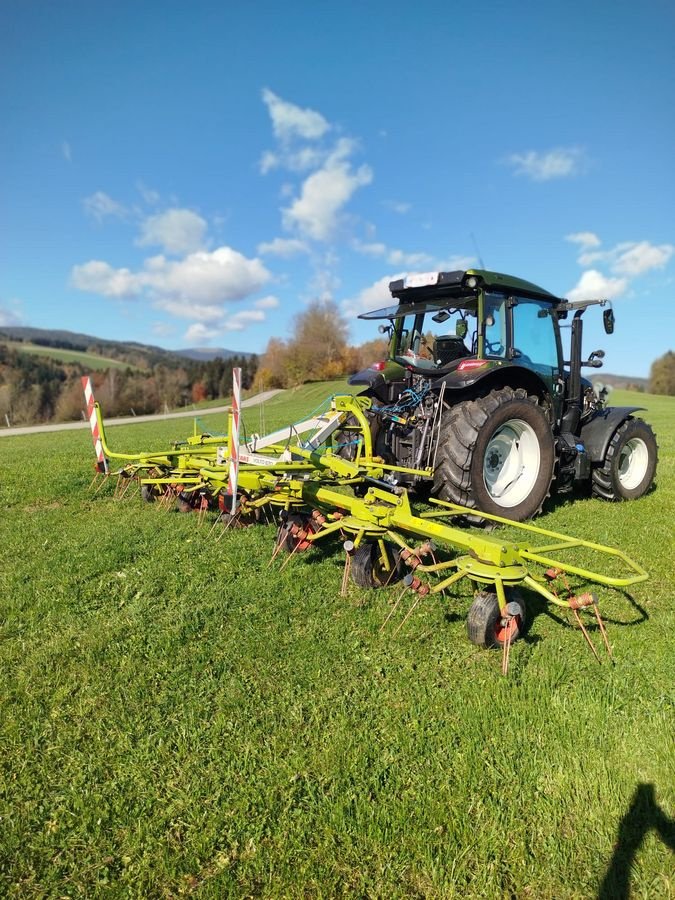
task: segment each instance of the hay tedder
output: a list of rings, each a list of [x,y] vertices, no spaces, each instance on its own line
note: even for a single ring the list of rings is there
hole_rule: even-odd
[[[271,562],[285,553],[284,565],[321,541],[339,538],[346,554],[342,593],[346,592],[349,579],[360,588],[377,588],[402,583],[403,589],[389,611],[383,627],[398,613],[405,594],[411,597],[397,632],[423,599],[470,581],[476,594],[467,617],[468,639],[478,646],[503,648],[503,672],[507,671],[511,643],[525,632],[527,623],[526,592],[571,612],[598,661],[599,657],[579,612],[590,611],[610,658],[611,653],[596,594],[587,589],[591,583],[620,590],[647,579],[647,572],[620,550],[484,512],[482,529],[466,525],[468,512],[475,518],[476,511],[438,498],[413,506],[407,489],[399,484],[407,474],[420,479],[433,478],[435,440],[430,441],[431,452],[412,469],[389,464],[374,453],[367,413],[374,400],[364,396],[336,395],[309,418],[261,437],[256,435],[240,440],[239,377],[235,369],[233,404],[227,436],[198,432],[161,452],[119,453],[109,449],[100,408],[85,385],[97,457],[95,482],[116,476],[115,496],[120,498],[137,485],[144,500],[196,513],[201,523],[212,509],[217,513],[210,531],[220,539],[227,528],[274,522],[278,529]],[[431,435],[441,433],[441,411],[426,424]],[[509,539],[493,528],[497,525],[508,526]]]

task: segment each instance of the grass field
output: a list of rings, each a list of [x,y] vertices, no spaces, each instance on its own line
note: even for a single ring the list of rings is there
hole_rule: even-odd
[[[219,543],[193,517],[165,512],[136,498],[115,502],[110,488],[91,496],[92,452],[87,432],[7,438],[0,443],[0,692],[0,895],[14,897],[435,897],[598,898],[675,896],[674,653],[675,399],[614,393],[611,402],[645,405],[661,446],[656,490],[633,504],[609,505],[581,496],[551,505],[541,524],[623,547],[649,570],[651,578],[628,594],[599,590],[617,663],[597,665],[575,628],[537,604],[529,634],[512,648],[509,677],[500,676],[500,654],[476,649],[465,638],[466,590],[426,602],[397,637],[378,631],[398,590],[339,592],[343,560],[338,544],[267,567],[274,540],[273,526],[228,531]],[[185,421],[115,427],[109,438],[116,449],[156,448],[191,431]],[[296,419],[337,386],[315,386],[274,398],[264,409],[268,428]],[[259,410],[246,410],[248,430],[258,430]],[[225,430],[225,416],[214,416],[213,430]]]
[[[8,347],[19,352],[47,358],[63,363],[78,363],[88,369],[97,371],[110,368],[125,369],[130,368],[134,371],[138,368],[120,360],[82,351],[77,351],[38,345],[27,342],[4,341]]]

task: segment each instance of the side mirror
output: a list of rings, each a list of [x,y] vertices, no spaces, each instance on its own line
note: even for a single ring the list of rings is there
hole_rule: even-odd
[[[465,320],[461,320],[457,322],[455,331],[457,337],[465,338],[468,332],[468,325]]]
[[[610,308],[603,311],[603,324],[605,333],[609,335],[613,333],[615,320],[613,310],[610,306]]]

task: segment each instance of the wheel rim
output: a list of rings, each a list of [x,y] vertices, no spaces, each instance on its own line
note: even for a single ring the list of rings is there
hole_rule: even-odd
[[[500,506],[507,508],[515,507],[526,499],[534,487],[538,477],[540,466],[540,447],[535,431],[528,423],[519,419],[508,420],[495,431],[487,445],[483,462],[483,476],[485,486],[491,498]]]
[[[506,625],[500,617],[495,624],[494,633],[495,640],[502,645],[508,638],[512,642],[520,632],[522,627],[522,615],[518,614],[508,620]]]
[[[646,444],[641,438],[634,438],[626,442],[620,452],[618,466],[618,477],[623,489],[632,490],[639,486],[646,474],[649,464],[649,452]]]

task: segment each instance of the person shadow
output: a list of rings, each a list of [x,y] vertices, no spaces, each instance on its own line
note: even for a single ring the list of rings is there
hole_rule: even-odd
[[[670,850],[675,852],[675,820],[667,816],[656,801],[654,785],[642,783],[637,786],[630,805],[619,826],[616,844],[613,855],[598,892],[597,900],[628,900],[630,893],[631,870],[638,851],[646,835],[653,829]]]

